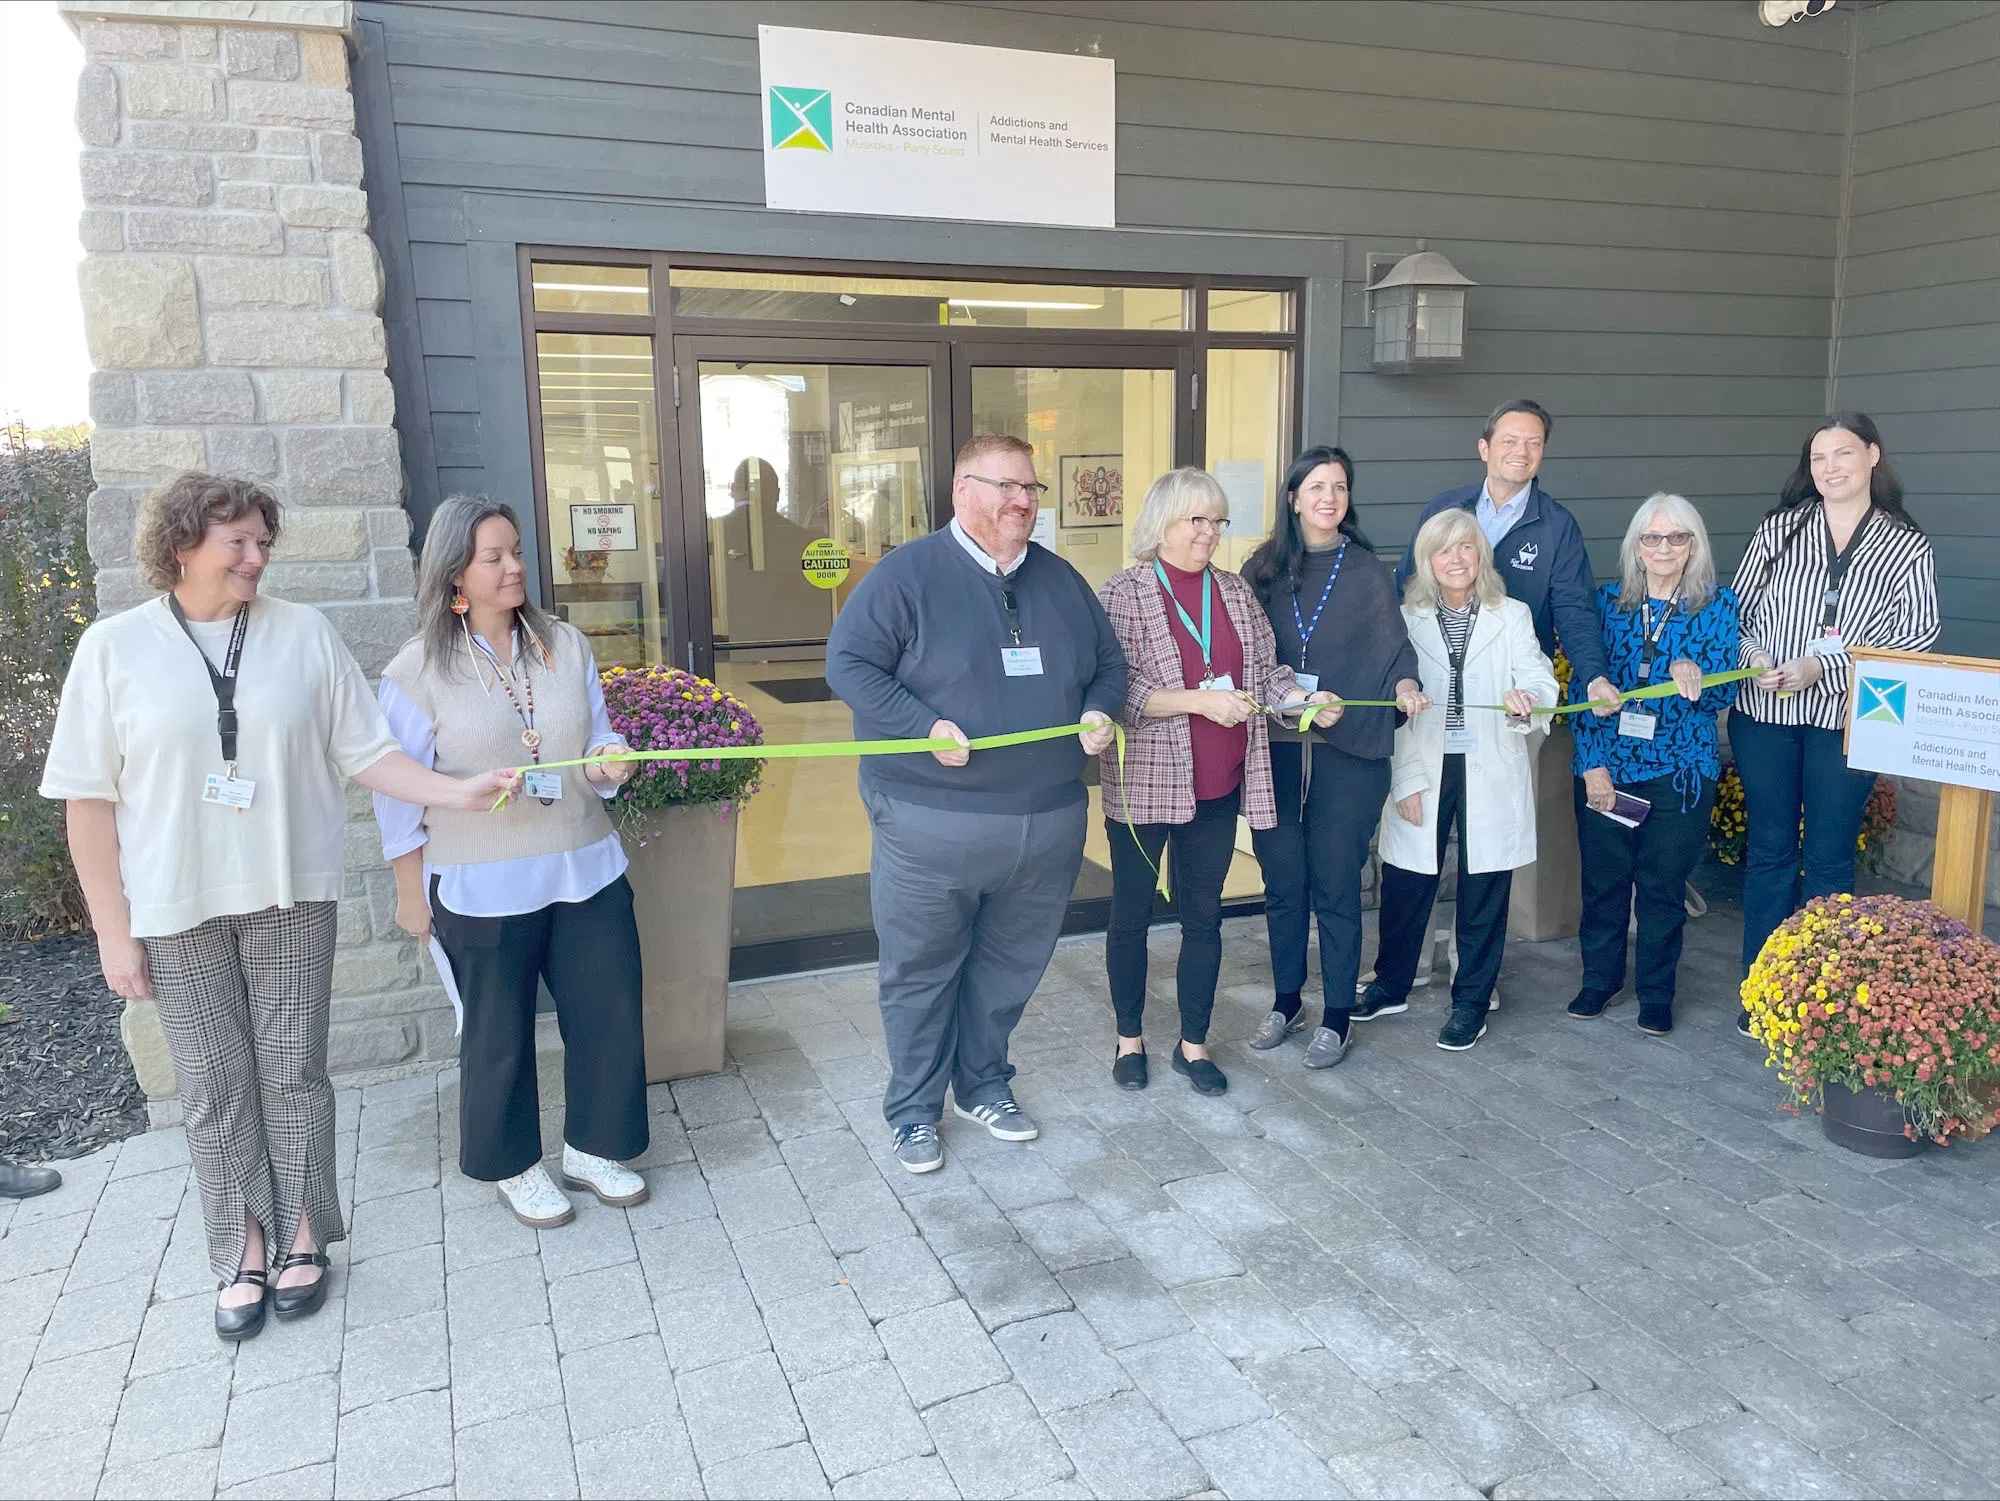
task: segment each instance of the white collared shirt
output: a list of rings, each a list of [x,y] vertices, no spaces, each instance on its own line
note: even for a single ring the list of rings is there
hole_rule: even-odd
[[[1027,555],[1026,546],[1017,557],[1004,566],[996,562],[967,532],[955,516],[949,525],[951,533],[968,554],[985,570],[997,576],[1008,577],[1018,570]]]
[[[1475,518],[1491,545],[1497,548],[1500,542],[1524,516],[1533,481],[1526,484],[1505,504],[1497,504],[1491,499],[1490,480],[1482,485],[1475,509]]]

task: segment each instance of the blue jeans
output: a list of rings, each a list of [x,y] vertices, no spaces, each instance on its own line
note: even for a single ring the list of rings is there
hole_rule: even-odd
[[[1742,963],[1745,975],[1771,933],[1811,898],[1853,890],[1857,838],[1876,774],[1847,768],[1841,732],[1815,727],[1769,725],[1732,710],[1728,736],[1745,795],[1747,828]]]

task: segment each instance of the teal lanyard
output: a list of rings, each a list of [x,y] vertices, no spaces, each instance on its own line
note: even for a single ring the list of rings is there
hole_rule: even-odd
[[[1159,582],[1201,654],[1203,665],[1203,682],[1207,683],[1214,678],[1211,657],[1211,575],[1208,569],[1204,569],[1202,575],[1202,617],[1199,629],[1175,595],[1162,565],[1155,559],[1154,570]]]

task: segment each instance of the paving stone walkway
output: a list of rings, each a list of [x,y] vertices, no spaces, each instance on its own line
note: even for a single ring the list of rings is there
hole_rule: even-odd
[[[15,1496],[642,1497],[1996,1496],[2000,1487],[2000,1149],[1989,1142],[1883,1165],[1831,1148],[1810,1122],[1779,1115],[1757,1050],[1729,1030],[1730,917],[1693,924],[1681,1029],[1664,1042],[1637,1033],[1630,1000],[1591,1024],[1561,1014],[1575,977],[1574,943],[1511,947],[1493,1032],[1468,1055],[1436,1050],[1440,992],[1423,991],[1409,1016],[1373,1022],[1344,1066],[1308,1075],[1295,1043],[1272,1057],[1243,1047],[1270,996],[1260,921],[1231,923],[1216,1032],[1231,1091],[1205,1100],[1168,1071],[1167,936],[1156,943],[1154,1086],[1142,1095],[1113,1089],[1099,939],[1064,944],[1016,1037],[1020,1097],[1044,1125],[1039,1142],[1011,1147],[951,1120],[944,1171],[913,1179],[890,1159],[878,1107],[884,1067],[870,971],[737,986],[732,998],[729,1072],[652,1091],[651,1202],[628,1212],[585,1207],[572,1227],[537,1235],[454,1171],[457,1080],[448,1070],[341,1094],[338,1171],[353,1221],[324,1311],[233,1350],[214,1339],[199,1209],[179,1131],[156,1131],[72,1164],[60,1193],[0,1208],[0,1495]]]

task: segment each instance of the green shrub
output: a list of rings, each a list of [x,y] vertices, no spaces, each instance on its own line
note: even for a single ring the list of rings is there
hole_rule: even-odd
[[[76,929],[88,918],[66,848],[63,805],[41,798],[37,792],[63,682],[78,640],[94,613],[94,574],[86,542],[86,501],[92,487],[87,430],[30,431],[17,426],[0,430],[0,930],[15,938]]]

